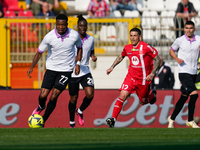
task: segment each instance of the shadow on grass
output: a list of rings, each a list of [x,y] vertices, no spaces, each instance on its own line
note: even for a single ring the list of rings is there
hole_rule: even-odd
[[[199,149],[200,145],[200,143],[195,145],[155,145],[155,142],[154,145],[141,145],[126,143],[117,143],[119,144],[113,143],[109,143],[87,144],[69,144],[65,143],[67,144],[60,144],[50,145],[52,144],[46,145],[20,145],[4,146],[0,146],[0,150],[48,150],[65,150],[63,149],[72,150],[178,150]]]

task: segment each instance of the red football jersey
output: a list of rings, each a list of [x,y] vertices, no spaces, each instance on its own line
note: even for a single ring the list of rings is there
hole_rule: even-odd
[[[131,44],[125,45],[125,46],[121,54],[123,56],[128,56],[130,63],[128,71],[128,74],[132,77],[134,82],[137,84],[144,85],[148,83],[150,83],[146,80],[146,76],[150,74],[152,72],[153,66],[153,58],[155,58],[158,54],[157,50],[146,43],[142,41],[141,40],[137,46],[138,47],[133,47],[133,45]]]

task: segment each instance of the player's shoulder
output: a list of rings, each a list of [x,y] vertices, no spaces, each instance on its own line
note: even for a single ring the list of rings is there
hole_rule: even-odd
[[[44,39],[48,40],[46,41],[54,39],[56,35],[55,30],[56,29],[54,29],[50,31],[45,35]]]
[[[132,48],[134,46],[132,44],[128,44],[123,47],[125,48]]]
[[[93,41],[94,41],[94,37],[88,34],[87,35],[87,39]]]
[[[70,28],[68,28],[68,31],[70,35],[78,35],[78,32]]]
[[[46,34],[46,36],[50,36],[55,35],[55,30],[57,29],[54,29],[50,31]]]
[[[138,44],[143,45],[143,47],[151,46],[143,41],[139,41],[141,42]]]
[[[200,36],[199,35],[195,35],[195,39],[198,40],[200,40]]]

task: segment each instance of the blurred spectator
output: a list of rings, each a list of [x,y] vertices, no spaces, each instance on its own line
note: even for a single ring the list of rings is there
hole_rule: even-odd
[[[49,6],[47,2],[44,2],[42,6],[42,11],[36,15],[39,16],[45,16],[43,17],[47,18],[51,16],[55,16],[55,14],[51,11],[49,11]]]
[[[170,66],[165,64],[164,60],[162,56],[159,56],[161,60],[161,62],[158,70],[157,71],[155,76],[151,83],[151,88],[154,89],[173,89],[174,84],[175,80],[174,79],[174,75],[172,71]]]
[[[4,17],[3,7],[1,3],[0,4],[0,18]]]
[[[183,30],[185,22],[188,22],[186,21],[191,20],[191,18],[197,15],[197,12],[194,7],[192,3],[190,2],[188,1],[190,0],[181,0],[181,1],[178,5],[176,12],[176,26],[177,30],[176,33],[176,37],[180,37],[180,36],[184,35],[184,31]],[[178,31],[178,29],[183,29],[180,31]]]
[[[110,0],[110,4],[111,4],[112,11],[124,9],[125,10],[131,10],[129,11],[137,10],[137,5],[136,0]]]
[[[91,17],[102,17],[109,16],[109,6],[106,2],[105,0],[91,0],[91,1],[88,7],[88,13],[90,16]]]
[[[31,1],[32,0],[28,0],[24,1],[26,2],[26,9],[30,9]]]
[[[33,13],[35,16],[39,13],[41,12],[42,6],[43,4],[44,6],[44,2],[47,2],[49,6],[50,7],[48,7],[50,12],[54,11],[53,10],[53,6],[55,6],[57,9],[59,6],[59,1],[57,0],[32,0],[31,5],[31,9]]]
[[[38,13],[37,17],[44,18],[47,20],[51,17],[55,16],[56,15],[52,12],[50,12],[48,8],[49,6],[47,2],[44,2],[42,6],[42,11],[39,13]],[[40,24],[40,30],[40,31],[42,35],[46,34],[47,33],[43,31],[47,31],[51,30],[51,25],[50,23],[46,23],[44,24]],[[39,26],[38,26],[39,24],[33,24],[33,29],[35,25],[36,26],[34,31],[36,35],[37,35],[37,34],[39,30]]]

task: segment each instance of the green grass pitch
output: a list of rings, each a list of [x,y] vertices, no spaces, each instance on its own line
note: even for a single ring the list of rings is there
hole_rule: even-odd
[[[182,128],[176,128],[172,129],[164,128],[72,128],[74,129],[66,128],[42,128],[38,129],[24,128],[0,128],[0,150],[17,150],[30,150],[28,149],[37,150],[59,150],[64,149],[69,150],[73,150],[77,149],[82,150],[128,150],[126,149],[135,150],[137,149],[146,150],[191,150],[189,149],[200,150],[200,129]]]

